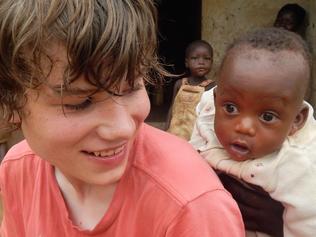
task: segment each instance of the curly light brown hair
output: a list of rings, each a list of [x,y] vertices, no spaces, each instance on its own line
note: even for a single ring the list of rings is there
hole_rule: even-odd
[[[167,73],[159,63],[156,53],[157,44],[156,31],[156,21],[157,15],[154,0],[13,0],[1,0],[0,5],[0,104],[5,121],[12,119],[14,111],[21,112],[26,100],[25,91],[30,88],[35,89],[46,81],[47,76],[41,66],[42,59],[48,60],[53,68],[53,62],[48,55],[50,42],[61,42],[65,47],[67,51],[68,66],[64,72],[64,81],[62,87],[66,87],[77,79],[79,75],[84,75],[88,82],[96,86],[96,90],[107,90],[125,80],[133,87],[136,76],[142,75],[148,83],[156,83]]]

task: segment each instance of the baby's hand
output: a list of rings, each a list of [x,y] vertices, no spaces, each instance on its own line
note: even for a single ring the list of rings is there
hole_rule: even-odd
[[[208,150],[207,150],[200,153],[203,158],[215,169],[217,169],[218,164],[223,160],[228,160],[230,159],[227,153],[224,149],[220,148],[213,148]]]

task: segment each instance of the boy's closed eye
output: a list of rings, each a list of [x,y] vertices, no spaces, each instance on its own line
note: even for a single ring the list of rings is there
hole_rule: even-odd
[[[96,92],[89,96],[75,96],[77,98],[73,99],[70,99],[70,97],[74,97],[72,96],[68,96],[69,98],[63,98],[63,102],[61,103],[63,107],[64,111],[66,108],[66,112],[76,111],[80,111],[88,108],[94,103],[100,102],[110,98],[117,97],[122,97],[127,96],[143,88],[143,83],[137,83],[133,86],[126,86],[122,88],[114,87],[111,90],[101,91]],[[75,102],[69,102],[69,100],[75,100]]]
[[[82,101],[82,102],[75,104],[63,104],[63,108],[67,110],[74,111],[78,111],[83,110],[89,107],[92,103],[92,97],[87,97],[87,98]]]

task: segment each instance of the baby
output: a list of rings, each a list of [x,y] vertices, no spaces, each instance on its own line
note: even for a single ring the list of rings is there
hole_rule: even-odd
[[[298,236],[302,237],[314,236],[316,228],[316,208],[314,208],[316,201],[315,189],[316,171],[316,126],[312,108],[303,98],[309,83],[311,72],[311,62],[310,55],[305,43],[299,35],[282,29],[274,28],[266,28],[248,34],[236,40],[228,49],[220,68],[217,87],[203,94],[201,101],[197,108],[198,117],[190,142],[202,155],[214,169],[231,175],[238,179],[264,189],[274,199],[281,202],[285,208],[283,216],[284,228],[284,236]],[[249,233],[248,236],[263,236],[263,233]]]

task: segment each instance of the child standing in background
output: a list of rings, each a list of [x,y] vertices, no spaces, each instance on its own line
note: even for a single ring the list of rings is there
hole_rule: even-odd
[[[279,10],[274,23],[274,26],[279,28],[283,28],[290,31],[300,34],[303,38],[305,37],[306,23],[306,12],[304,8],[299,5],[295,3],[293,4],[287,4],[285,5]]]
[[[260,187],[270,194],[272,198],[282,203],[285,209],[283,215],[283,228],[285,237],[310,237],[315,236],[316,224],[316,195],[315,191],[316,179],[316,122],[313,116],[313,108],[303,100],[311,75],[311,57],[306,44],[299,35],[283,29],[269,28],[253,32],[235,41],[228,50],[220,68],[218,86],[204,94],[197,108],[198,116],[195,128],[190,142],[202,155],[214,169],[229,174],[242,181]],[[267,236],[260,233],[249,232],[247,236]]]
[[[190,139],[196,117],[195,109],[200,99],[203,92],[209,90],[215,85],[214,81],[207,79],[206,75],[210,72],[213,62],[213,48],[209,43],[203,40],[197,40],[189,44],[185,52],[185,65],[188,71],[188,76],[177,81],[174,86],[173,97],[173,101],[168,113],[166,127],[168,132],[188,140]]]

